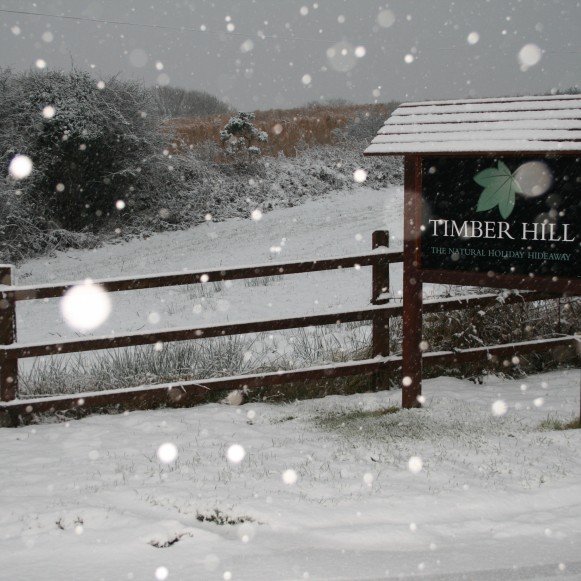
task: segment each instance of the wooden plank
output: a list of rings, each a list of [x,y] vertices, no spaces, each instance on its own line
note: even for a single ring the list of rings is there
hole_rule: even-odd
[[[426,132],[467,132],[485,130],[556,130],[581,129],[581,119],[545,119],[506,121],[465,122],[431,123],[427,125],[409,124],[399,124],[391,123],[389,118],[386,123],[378,130],[378,135],[419,134]]]
[[[5,345],[14,344],[17,340],[16,313],[16,304],[13,298],[2,298],[0,301],[0,344]],[[18,360],[4,360],[0,362],[0,401],[8,401],[13,400],[16,396],[18,388]],[[8,286],[14,283],[14,268],[10,265],[0,265],[0,276],[3,284]]]
[[[484,112],[447,113],[431,114],[417,114],[390,116],[390,123],[403,125],[454,122],[508,121],[519,120],[554,119],[581,119],[580,110],[568,109],[562,110],[549,110],[541,112],[535,111]]]
[[[549,351],[564,349],[571,350],[571,354],[581,358],[581,338],[573,336],[550,338],[538,340],[527,341],[491,346],[486,346],[464,349],[453,352],[435,352],[427,353],[423,357],[426,364],[432,366],[437,365],[462,363],[482,361],[497,361],[501,358],[510,358],[514,355],[522,355],[527,353]]]
[[[93,351],[169,342],[189,340],[272,331],[277,331],[319,325],[327,325],[358,321],[371,320],[376,312],[387,307],[380,306],[322,314],[276,319],[268,319],[246,322],[232,323],[186,328],[173,329],[148,333],[139,332],[116,336],[108,336],[93,338],[67,340],[51,343],[33,343],[24,345],[4,346],[0,348],[0,356],[3,360],[63,354],[76,352]]]
[[[524,111],[544,112],[548,111],[567,110],[576,111],[578,116],[581,114],[581,98],[568,99],[539,99],[487,102],[477,100],[460,104],[454,103],[443,103],[436,105],[416,105],[412,107],[399,107],[393,112],[392,117],[400,116],[417,115],[481,113],[519,112]]]
[[[387,144],[435,142],[447,143],[451,141],[479,141],[483,140],[492,141],[516,140],[537,141],[581,141],[581,131],[575,130],[515,129],[509,129],[485,130],[477,122],[471,130],[443,131],[436,131],[429,125],[415,133],[401,133],[379,134],[372,140],[372,144]]]
[[[356,267],[361,266],[371,266],[381,260],[386,260],[390,262],[400,262],[404,256],[401,251],[396,250],[387,252],[384,257],[380,252],[315,260],[287,262],[238,267],[200,270],[123,278],[98,279],[91,282],[101,286],[105,291],[111,292],[147,289],[207,282],[233,280],[269,276],[305,273]],[[83,283],[83,280],[58,284],[34,285],[20,286],[13,289],[0,288],[0,298],[13,298],[17,301],[60,297],[73,287]]]
[[[464,104],[487,103],[500,103],[536,101],[546,101],[548,102],[557,100],[561,101],[566,100],[577,100],[581,97],[577,94],[571,95],[556,95],[534,96],[506,97],[498,97],[480,98],[445,100],[436,100],[401,103],[397,108],[407,108],[431,105],[457,105]]]
[[[402,346],[403,361],[402,366],[402,407],[407,408],[420,407],[418,398],[421,394],[422,368],[422,357],[420,347],[422,339],[422,281],[420,275],[420,249],[422,217],[421,212],[421,192],[422,178],[420,157],[408,155],[404,160],[404,241],[403,282],[403,327],[404,331]]]
[[[484,151],[457,151],[447,150],[449,151],[429,152],[423,153],[421,157],[485,157],[496,158],[500,156],[505,156],[530,158],[532,152],[524,150],[513,151],[499,150],[492,151],[488,150]],[[534,154],[539,156],[550,157],[579,156],[581,151],[573,149],[567,150],[559,150],[535,151]],[[363,156],[375,157],[382,156],[403,157],[410,152],[392,151],[369,151],[369,148],[363,152]]]
[[[461,272],[438,270],[422,270],[422,277],[425,282],[444,284],[463,285],[496,288],[508,288],[547,292],[563,296],[581,296],[581,279],[566,279],[555,277],[544,277],[538,276],[534,277],[518,275],[472,272]]]
[[[101,406],[118,405],[141,408],[164,404],[174,406],[189,403],[192,399],[200,401],[210,392],[280,385],[288,382],[311,381],[356,375],[368,375],[384,368],[396,369],[400,364],[400,357],[357,361],[295,370],[245,375],[233,377],[204,379],[122,389],[32,399],[18,400],[0,405],[0,410],[20,414],[25,414],[82,408],[89,409]]]
[[[424,154],[432,156],[462,155],[471,153],[481,155],[495,156],[502,155],[524,155],[531,152],[564,155],[581,155],[581,141],[575,142],[507,140],[497,140],[495,141],[469,141],[412,143],[406,144],[397,143],[393,144],[372,144],[365,150],[364,155],[391,155]]]
[[[402,358],[397,356],[334,364],[303,369],[221,378],[204,379],[169,383],[125,389],[80,393],[72,395],[55,396],[17,400],[0,403],[0,412],[8,412],[13,418],[34,413],[50,412],[74,409],[93,409],[104,406],[122,405],[127,409],[150,408],[156,405],[181,406],[202,402],[208,393],[218,391],[280,385],[285,383],[301,381],[312,381],[357,375],[367,375],[378,371],[395,372],[402,366]],[[579,339],[570,336],[538,341],[520,342],[505,345],[467,349],[455,352],[441,352],[427,353],[422,357],[427,367],[452,363],[481,361],[488,362],[524,353],[568,349],[573,354],[578,353]]]
[[[4,285],[11,286],[15,284],[14,275],[14,266],[10,264],[0,264],[0,285]]]
[[[402,305],[393,304],[376,306],[358,310],[336,312],[325,314],[237,323],[191,328],[174,329],[152,333],[144,333],[140,332],[117,336],[107,336],[94,338],[65,340],[54,343],[43,343],[15,344],[11,346],[0,346],[0,361],[23,358],[116,348],[176,341],[206,338],[228,335],[280,330],[346,322],[372,320],[375,315],[384,312],[386,317],[402,316],[403,310]],[[431,299],[424,302],[424,312],[429,313],[439,312],[478,306],[483,307],[498,304],[511,304],[555,298],[552,294],[542,293],[509,294],[499,302],[499,295],[495,293],[469,296],[452,297],[441,299]]]
[[[373,315],[371,336],[372,340],[372,357],[387,357],[390,353],[390,322],[389,311],[382,310]],[[377,264],[372,267],[372,292],[371,303],[374,305],[386,305],[390,300],[387,296],[390,290],[390,279],[389,264],[386,260]],[[374,231],[372,235],[372,249],[383,248],[389,248],[389,240],[390,236],[388,231]],[[389,388],[389,378],[385,372],[380,371],[372,375],[372,390],[377,391]]]

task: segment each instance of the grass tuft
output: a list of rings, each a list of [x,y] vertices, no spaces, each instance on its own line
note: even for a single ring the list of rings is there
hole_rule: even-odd
[[[200,522],[209,522],[221,526],[227,525],[234,526],[248,522],[252,523],[256,522],[252,517],[244,516],[233,517],[228,515],[219,509],[215,508],[211,513],[203,513],[197,512],[196,519]]]
[[[581,429],[581,417],[568,421],[561,420],[555,417],[549,417],[542,421],[539,426],[539,429],[545,431],[560,431],[576,429]]]

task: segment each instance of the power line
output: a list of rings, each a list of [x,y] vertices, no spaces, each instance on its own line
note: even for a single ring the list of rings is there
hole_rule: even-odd
[[[111,24],[125,26],[164,30],[170,30],[184,32],[190,32],[217,35],[225,35],[249,38],[251,34],[229,31],[209,31],[206,29],[195,28],[191,27],[141,23],[126,21],[110,20],[76,16],[59,15],[46,13],[28,11],[5,9],[0,9],[0,13],[6,13],[19,15],[32,16],[51,18],[81,22],[89,22],[101,24]],[[313,42],[327,44],[336,44],[340,41],[314,38],[270,35],[263,34],[258,35],[260,39],[265,39],[287,41],[296,41]],[[581,54],[579,50],[546,50],[542,52],[554,54]],[[450,47],[431,47],[430,50],[458,50],[461,46],[452,46]]]
[[[12,14],[52,18],[67,20],[98,23],[103,24],[111,24],[152,29],[171,30],[185,32],[205,33],[219,35],[223,34],[247,38],[252,35],[233,31],[221,32],[215,32],[197,28],[181,26],[162,25],[158,24],[137,23],[128,21],[109,20],[77,16],[71,16],[19,10],[0,9],[0,13],[8,13]],[[290,41],[298,41],[315,42],[329,44],[335,44],[339,41],[313,38],[281,36],[260,34],[259,38],[264,39],[268,39]]]

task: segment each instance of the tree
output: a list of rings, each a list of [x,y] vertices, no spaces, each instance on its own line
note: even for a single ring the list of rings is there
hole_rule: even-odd
[[[218,115],[228,113],[230,110],[228,106],[216,97],[203,91],[187,90],[181,88],[165,86],[167,87],[155,87],[153,90],[154,99],[160,115],[165,118],[171,118],[191,116],[194,117],[199,116]]]
[[[220,140],[224,144],[226,152],[231,155],[260,155],[261,151],[260,148],[254,145],[255,141],[265,144],[268,140],[268,134],[253,125],[255,117],[254,113],[249,113],[239,112],[236,116],[231,117],[220,133]]]

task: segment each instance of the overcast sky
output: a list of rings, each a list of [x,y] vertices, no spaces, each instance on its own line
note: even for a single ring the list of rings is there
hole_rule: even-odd
[[[0,65],[20,70],[45,64],[52,69],[68,69],[73,61],[78,67],[92,69],[96,77],[119,72],[152,84],[158,83],[208,91],[245,110],[295,106],[323,98],[343,98],[359,102],[534,94],[581,84],[581,2],[573,0],[396,0],[388,3],[371,0],[320,0],[313,2],[289,0],[35,0],[0,0],[0,9],[22,11],[119,22],[115,24],[0,12]]]

